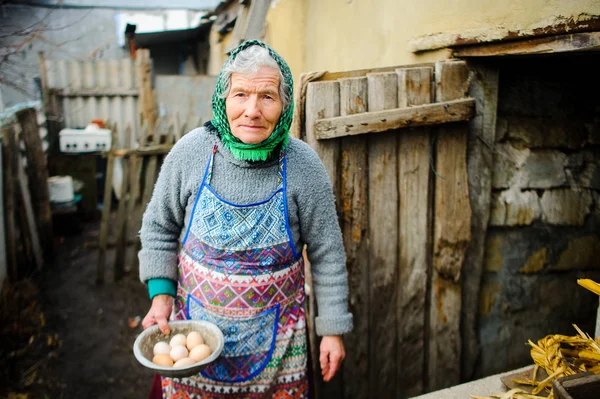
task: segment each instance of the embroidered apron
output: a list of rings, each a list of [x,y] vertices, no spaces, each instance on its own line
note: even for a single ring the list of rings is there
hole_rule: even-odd
[[[229,398],[308,398],[307,353],[303,257],[295,249],[287,215],[286,180],[286,156],[280,154],[278,188],[269,198],[261,202],[244,205],[235,204],[220,198],[210,186],[216,149],[215,145],[208,164],[195,202],[179,256],[179,278],[174,313],[175,319],[190,319],[207,320],[219,326],[225,337],[225,345],[221,356],[198,375],[187,378],[162,378],[163,396],[169,398]]]

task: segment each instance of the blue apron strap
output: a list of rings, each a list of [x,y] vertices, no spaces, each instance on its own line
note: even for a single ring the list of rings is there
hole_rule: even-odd
[[[212,176],[214,162],[214,158],[215,154],[217,151],[217,145],[215,144],[213,148],[209,162],[207,166],[207,167],[203,181],[204,184],[210,184],[210,183]]]
[[[277,189],[279,189],[285,186],[285,156],[285,152],[282,150],[280,153],[279,160],[278,181],[277,185]]]

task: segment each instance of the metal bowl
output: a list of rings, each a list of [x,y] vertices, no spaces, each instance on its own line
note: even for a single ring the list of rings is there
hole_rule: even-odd
[[[154,325],[144,330],[136,339],[133,346],[134,354],[139,363],[159,374],[166,377],[177,377],[175,378],[188,377],[197,374],[209,364],[220,356],[224,346],[224,336],[220,329],[214,324],[206,321],[194,320],[182,320],[178,321],[169,321],[169,326],[171,331],[171,335],[165,335],[159,330],[158,325]],[[212,352],[210,356],[203,360],[190,366],[177,368],[171,367],[160,366],[152,362],[154,345],[160,341],[169,341],[172,336],[179,333],[187,335],[191,331],[198,331],[206,343],[210,348]]]

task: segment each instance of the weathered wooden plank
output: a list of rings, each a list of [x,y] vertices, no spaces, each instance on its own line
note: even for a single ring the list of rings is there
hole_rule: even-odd
[[[368,322],[369,306],[369,290],[368,213],[367,181],[368,183],[367,142],[366,137],[348,137],[341,140],[340,173],[341,185],[340,198],[338,202],[341,228],[346,252],[349,287],[349,308],[354,317],[354,330],[343,338],[347,351],[347,356],[344,362],[343,385],[345,398],[369,398],[369,386],[363,381],[369,370],[369,350],[368,346],[369,326]],[[360,78],[340,79],[340,115],[349,115],[367,111],[367,77]]]
[[[323,163],[331,181],[334,194],[337,198],[339,193],[338,164],[340,149],[339,140],[331,140],[330,142],[324,143],[317,141],[314,132],[314,121],[319,118],[335,116],[339,115],[340,109],[340,100],[339,83],[335,82],[309,83],[307,88],[306,105],[306,141],[316,152]],[[309,332],[311,341],[311,345],[315,387],[316,394],[318,398],[325,398],[325,389],[320,372],[318,342],[314,329]],[[316,314],[309,314],[310,321],[310,325],[314,326],[314,319]],[[335,390],[339,383],[340,376],[336,376],[336,381],[331,389]]]
[[[484,31],[475,29],[470,31],[459,33],[449,33],[445,32],[434,34],[428,34],[421,36],[409,41],[408,46],[409,50],[415,52],[425,51],[457,46],[476,45],[483,43],[511,41],[558,35],[579,32],[592,32],[600,30],[600,16],[596,15],[590,15],[589,18],[571,18],[567,19],[559,16],[547,26],[541,26],[534,29],[512,30],[508,30],[502,26],[487,28]]]
[[[131,240],[131,229],[134,233],[134,237],[137,237],[137,232],[139,232],[141,226],[137,225],[136,212],[141,195],[140,191],[142,167],[143,163],[143,158],[136,155],[132,155],[129,160],[130,164],[129,189],[129,195],[126,214],[127,216],[126,228],[124,230],[124,237],[122,242],[126,249],[131,244],[135,244],[136,240]],[[137,277],[139,274],[137,258],[137,253],[134,253],[131,265],[129,267],[125,264],[125,271],[127,272],[132,271]]]
[[[484,44],[457,48],[453,50],[453,56],[458,57],[480,57],[533,54],[565,53],[587,51],[596,51],[600,50],[600,32],[587,32],[583,33],[573,33],[561,35],[524,40]]]
[[[3,173],[4,205],[6,245],[7,259],[7,273],[10,281],[14,282],[18,280],[18,266],[16,248],[15,189],[16,162],[18,154],[14,126],[2,127]]]
[[[431,204],[430,181],[431,136],[429,127],[415,129],[399,136],[398,163],[398,180],[400,209],[399,238],[400,254],[398,280],[398,353],[397,390],[400,397],[411,397],[424,393],[425,337],[426,303],[428,272],[431,258],[428,254],[431,241]],[[398,97],[399,105],[404,107],[424,104],[431,102],[433,68],[421,68],[398,69]]]
[[[118,157],[140,156],[159,155],[163,155],[168,153],[172,148],[174,144],[163,144],[159,145],[153,145],[142,147],[135,149],[127,149],[127,148],[115,150],[112,151],[112,154]]]
[[[116,137],[116,125],[113,125],[112,131],[111,150],[108,155],[105,177],[105,181],[106,181],[103,198],[103,204],[100,225],[98,252],[98,258],[96,279],[96,283],[100,284],[104,282],[107,244],[108,238],[110,217],[112,201],[112,185],[114,170],[114,166],[116,157],[112,152],[116,144],[115,135]]]
[[[158,164],[158,155],[152,155],[147,158],[146,168],[143,177],[144,181],[143,188],[141,195],[141,200],[139,212],[136,212],[136,219],[135,226],[141,226],[143,214],[151,198],[157,176]],[[139,239],[136,243],[134,250],[134,256],[136,259],[134,263],[135,267],[139,267],[139,259],[137,259],[138,254],[141,249],[141,242]]]
[[[134,169],[131,164],[132,158],[123,161],[123,177],[121,185],[121,197],[118,206],[115,226],[116,230],[116,248],[114,266],[114,280],[117,281],[121,280],[124,274],[124,268],[127,234],[126,236],[127,214],[126,216],[127,205],[130,199],[129,184],[130,176],[129,169]]]
[[[471,237],[471,212],[469,200],[466,158],[467,132],[468,128],[467,124],[457,124],[441,127],[437,143],[435,167],[438,175],[442,177],[435,180],[433,255],[433,268],[431,280],[429,347],[428,377],[429,389],[436,390],[460,383],[460,364],[462,343],[460,333],[461,310],[462,306],[460,281],[465,253]],[[440,62],[436,64],[436,101],[447,101],[464,97],[468,86],[468,70],[464,62]]]
[[[154,99],[154,92],[152,87],[151,72],[151,67],[149,50],[145,49],[138,49],[136,52],[136,79],[139,85],[139,105],[142,121],[146,121],[148,128],[147,134],[154,144],[158,144],[159,140],[159,135],[156,128],[157,114],[156,105]]]
[[[369,390],[371,398],[396,398],[397,359],[397,337],[398,223],[397,135],[393,131],[368,138],[369,253],[370,263],[369,273],[370,277],[369,306],[369,360]],[[368,74],[368,112],[397,107],[397,77],[394,73]]]
[[[330,118],[338,116],[340,111],[339,88],[339,82],[334,81],[330,82],[321,82],[309,83],[307,90],[306,105],[306,141],[317,153],[324,164],[334,188],[334,192],[337,192],[337,162],[339,158],[339,140],[333,140],[330,142],[321,142],[317,141],[316,134],[314,127],[316,119]]]
[[[490,207],[492,184],[493,155],[496,138],[496,124],[499,74],[498,69],[484,64],[469,62],[470,70],[474,72],[469,94],[476,99],[477,114],[469,123],[467,163],[469,192],[472,211],[471,228],[472,234],[471,243],[467,251],[463,268],[463,293],[461,333],[463,339],[462,380],[470,380],[474,377],[475,366],[479,352],[477,332],[477,317],[479,306],[479,299],[481,280],[483,272],[485,238],[490,217]]]
[[[19,182],[21,202],[24,209],[29,237],[31,244],[34,260],[36,264],[36,268],[39,270],[43,267],[44,261],[42,248],[40,244],[40,240],[36,223],[34,211],[27,177],[24,170],[22,157],[18,156],[17,163],[17,178]]]
[[[325,72],[322,76],[314,81],[329,81],[350,78],[364,77],[372,73],[378,73],[395,72],[395,70],[399,68],[410,67],[432,67],[435,65],[432,63],[416,63],[418,64],[404,65],[392,66],[375,68],[371,68],[358,70],[335,72]]]
[[[370,112],[354,115],[320,119],[315,122],[316,135],[319,140],[346,136],[381,132],[391,130],[411,127],[428,126],[469,120],[474,114],[475,99],[467,98],[463,99],[431,104],[374,112]]]
[[[39,127],[37,121],[37,114],[35,110],[30,108],[19,111],[16,116],[20,124],[28,162],[27,171],[30,184],[34,210],[36,215],[39,236],[43,246],[44,259],[51,262],[54,256],[52,218],[49,193],[47,181],[48,177],[48,170],[39,132]]]
[[[247,18],[245,21],[245,26],[242,35],[242,41],[256,39],[261,39],[261,34],[265,21],[267,13],[271,4],[270,0],[255,0],[250,3],[250,7]]]

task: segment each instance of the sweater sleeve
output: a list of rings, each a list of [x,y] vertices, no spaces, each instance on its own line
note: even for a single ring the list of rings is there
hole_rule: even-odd
[[[316,331],[318,335],[340,335],[351,331],[353,327],[352,315],[348,310],[348,279],[346,267],[346,259],[341,232],[335,207],[335,201],[332,188],[326,170],[318,157],[312,150],[308,150],[308,159],[302,167],[302,175],[304,182],[298,189],[297,196],[300,225],[301,239],[307,246],[307,254],[310,262],[313,281],[313,289],[317,300],[318,312],[315,322]]]
[[[146,283],[149,279],[164,278],[177,281],[177,270],[178,240],[184,224],[185,211],[187,197],[182,186],[183,182],[183,167],[185,163],[184,143],[188,141],[185,135],[174,147],[165,158],[153,191],[152,197],[144,213],[140,233],[142,248],[138,255],[140,266],[140,280]]]

